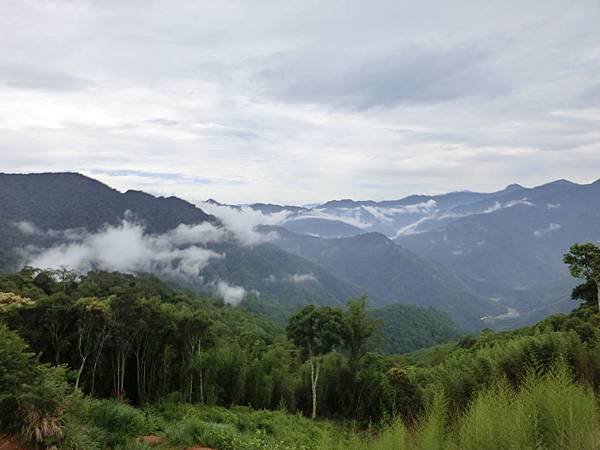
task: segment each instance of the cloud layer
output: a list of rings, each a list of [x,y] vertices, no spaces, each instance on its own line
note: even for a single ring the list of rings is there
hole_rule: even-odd
[[[211,259],[225,256],[203,246],[225,239],[223,231],[207,223],[194,226],[181,225],[167,233],[159,235],[147,234],[143,225],[125,220],[119,226],[108,226],[96,233],[81,231],[75,233],[69,230],[61,233],[63,242],[49,248],[40,249],[30,248],[25,256],[27,265],[46,269],[64,267],[80,272],[86,272],[92,270],[113,270],[130,273],[151,273],[169,276],[197,277],[202,269],[208,264]],[[20,229],[30,231],[33,226],[28,228],[20,224]],[[58,235],[57,231],[49,234]]]
[[[261,242],[257,239],[258,233],[253,232],[250,224],[245,228],[240,227],[235,231],[221,227],[217,227],[207,222],[196,225],[188,225],[182,224],[164,234],[148,234],[143,224],[125,219],[117,226],[107,225],[98,232],[91,233],[84,229],[42,230],[31,222],[19,222],[14,224],[23,234],[43,236],[58,242],[48,247],[29,246],[21,251],[23,265],[46,269],[66,268],[81,273],[96,270],[117,271],[136,274],[149,273],[162,277],[190,282],[199,285],[203,284],[202,270],[214,260],[225,258],[226,254],[210,249],[210,245],[232,240],[242,245],[254,245]],[[238,305],[248,293],[243,287],[229,284],[225,279],[204,285],[231,305]]]
[[[600,173],[600,27],[600,3],[590,0],[567,4],[559,1],[411,2],[384,0],[373,2],[260,2],[224,1],[82,2],[33,0],[0,3],[0,153],[3,171],[81,171],[121,189],[135,188],[158,194],[173,194],[195,201],[212,197],[232,204],[262,201],[297,203],[319,202],[334,198],[398,198],[414,192],[430,193],[462,189],[495,190],[515,181],[533,186],[560,177],[588,183]]]

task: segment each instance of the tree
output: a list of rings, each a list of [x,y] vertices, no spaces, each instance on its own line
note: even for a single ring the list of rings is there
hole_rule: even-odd
[[[191,403],[193,399],[194,383],[195,373],[199,374],[200,402],[204,401],[203,359],[202,351],[203,347],[203,342],[209,338],[213,320],[202,311],[194,311],[184,310],[179,318],[178,324],[186,362],[188,375],[187,398]]]
[[[133,340],[138,329],[139,323],[138,310],[135,308],[140,299],[127,295],[116,295],[110,299],[110,309],[114,320],[108,344],[110,344],[112,356],[113,386],[113,394],[119,400],[123,400],[125,396],[125,377],[127,370],[127,361],[132,349]]]
[[[84,368],[89,357],[95,353],[91,379],[91,391],[93,395],[95,376],[97,365],[105,344],[109,336],[111,325],[109,304],[94,297],[80,298],[76,304],[78,317],[76,326],[77,330],[77,350],[80,358],[80,362],[76,377],[75,388],[79,388],[80,381]]]
[[[287,328],[288,338],[301,350],[303,359],[308,361],[311,368],[312,418],[316,418],[317,404],[317,385],[322,357],[340,345],[342,340],[341,333],[343,320],[342,313],[339,309],[328,307],[317,308],[313,305],[309,305],[290,318]]]
[[[570,272],[572,276],[586,280],[586,283],[577,287],[573,293],[574,298],[579,298],[581,293],[584,289],[583,286],[594,283],[596,288],[596,300],[600,311],[600,247],[593,243],[590,242],[582,244],[575,244],[571,247],[569,252],[564,257],[564,261],[569,267]]]
[[[368,316],[366,310],[367,298],[364,296],[358,299],[351,299],[348,303],[348,308],[343,314],[342,335],[343,343],[349,353],[351,367],[355,368],[357,362],[364,354],[367,341],[375,331],[379,325],[379,321]]]

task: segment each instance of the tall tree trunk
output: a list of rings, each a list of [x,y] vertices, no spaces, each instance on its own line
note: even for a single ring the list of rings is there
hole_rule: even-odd
[[[94,361],[92,372],[91,381],[91,389],[90,394],[93,398],[95,386],[95,377],[99,360],[102,354],[104,347],[109,335],[110,328],[105,324],[102,329],[100,343],[99,347],[95,356]]]
[[[83,349],[82,351],[83,343],[83,333],[82,331],[79,335],[78,342],[78,349],[81,359],[81,363],[77,373],[75,385],[75,387],[76,391],[79,387],[80,379],[87,359],[89,355],[90,354],[83,354]]]
[[[310,359],[311,373],[311,379],[312,401],[312,409],[311,418],[314,419],[316,418],[317,406],[317,386],[319,375],[320,366],[320,362],[317,358],[316,362],[313,358]]]
[[[116,360],[116,368],[115,391],[115,395],[118,400],[122,401],[124,397],[124,387],[125,369],[127,352],[122,348],[117,351]]]
[[[75,386],[75,390],[77,390],[79,387],[80,380],[88,355],[83,356],[82,354],[82,361],[78,370],[76,378]]]
[[[121,402],[124,398],[124,385],[125,373],[126,359],[126,355],[124,351],[122,354],[121,374],[120,387],[119,386],[120,392],[120,398]]]
[[[91,380],[91,384],[90,395],[93,397],[95,390],[95,377],[97,369],[97,368],[101,354],[101,352],[99,352],[94,359],[94,362],[92,370]]]
[[[138,395],[138,400],[139,404],[143,404],[142,382],[141,381],[141,366],[140,349],[138,345],[136,348],[135,356],[136,360],[136,379]]]
[[[204,400],[203,381],[203,373],[202,362],[201,360],[200,372],[199,370],[200,380],[200,400],[203,404]],[[200,358],[201,352],[202,340],[200,339],[199,338],[198,345],[198,354]]]

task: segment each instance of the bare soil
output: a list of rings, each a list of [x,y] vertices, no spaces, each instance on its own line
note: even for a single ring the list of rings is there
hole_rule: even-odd
[[[12,436],[4,434],[0,434],[0,450],[30,450],[21,444],[17,439]]]

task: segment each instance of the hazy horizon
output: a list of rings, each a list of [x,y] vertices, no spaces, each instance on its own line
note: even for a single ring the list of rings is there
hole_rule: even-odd
[[[113,185],[109,182],[102,181],[102,177],[98,177],[93,175],[75,171],[58,171],[56,172],[0,172],[0,174],[15,175],[30,175],[51,174],[70,173],[83,175],[101,182],[111,188],[123,193],[129,190],[140,190],[149,194],[162,197],[175,196],[195,204],[204,203],[208,201],[215,201],[227,206],[245,206],[259,203],[289,206],[314,207],[329,201],[333,201],[350,200],[359,202],[362,201],[374,201],[379,202],[386,201],[399,200],[412,195],[429,196],[460,192],[471,192],[492,193],[501,191],[512,185],[518,185],[527,189],[535,188],[547,184],[560,181],[565,181],[580,185],[588,185],[600,181],[600,178],[595,179],[584,182],[578,182],[563,178],[548,180],[539,184],[533,185],[526,185],[516,181],[488,191],[476,191],[472,189],[448,190],[444,190],[433,192],[414,192],[403,195],[381,198],[343,197],[329,197],[304,203],[282,202],[272,202],[259,199],[255,201],[245,202],[225,202],[218,198],[209,196],[204,198],[196,198],[179,195],[174,192],[163,192],[129,186],[124,184],[119,187]]]

